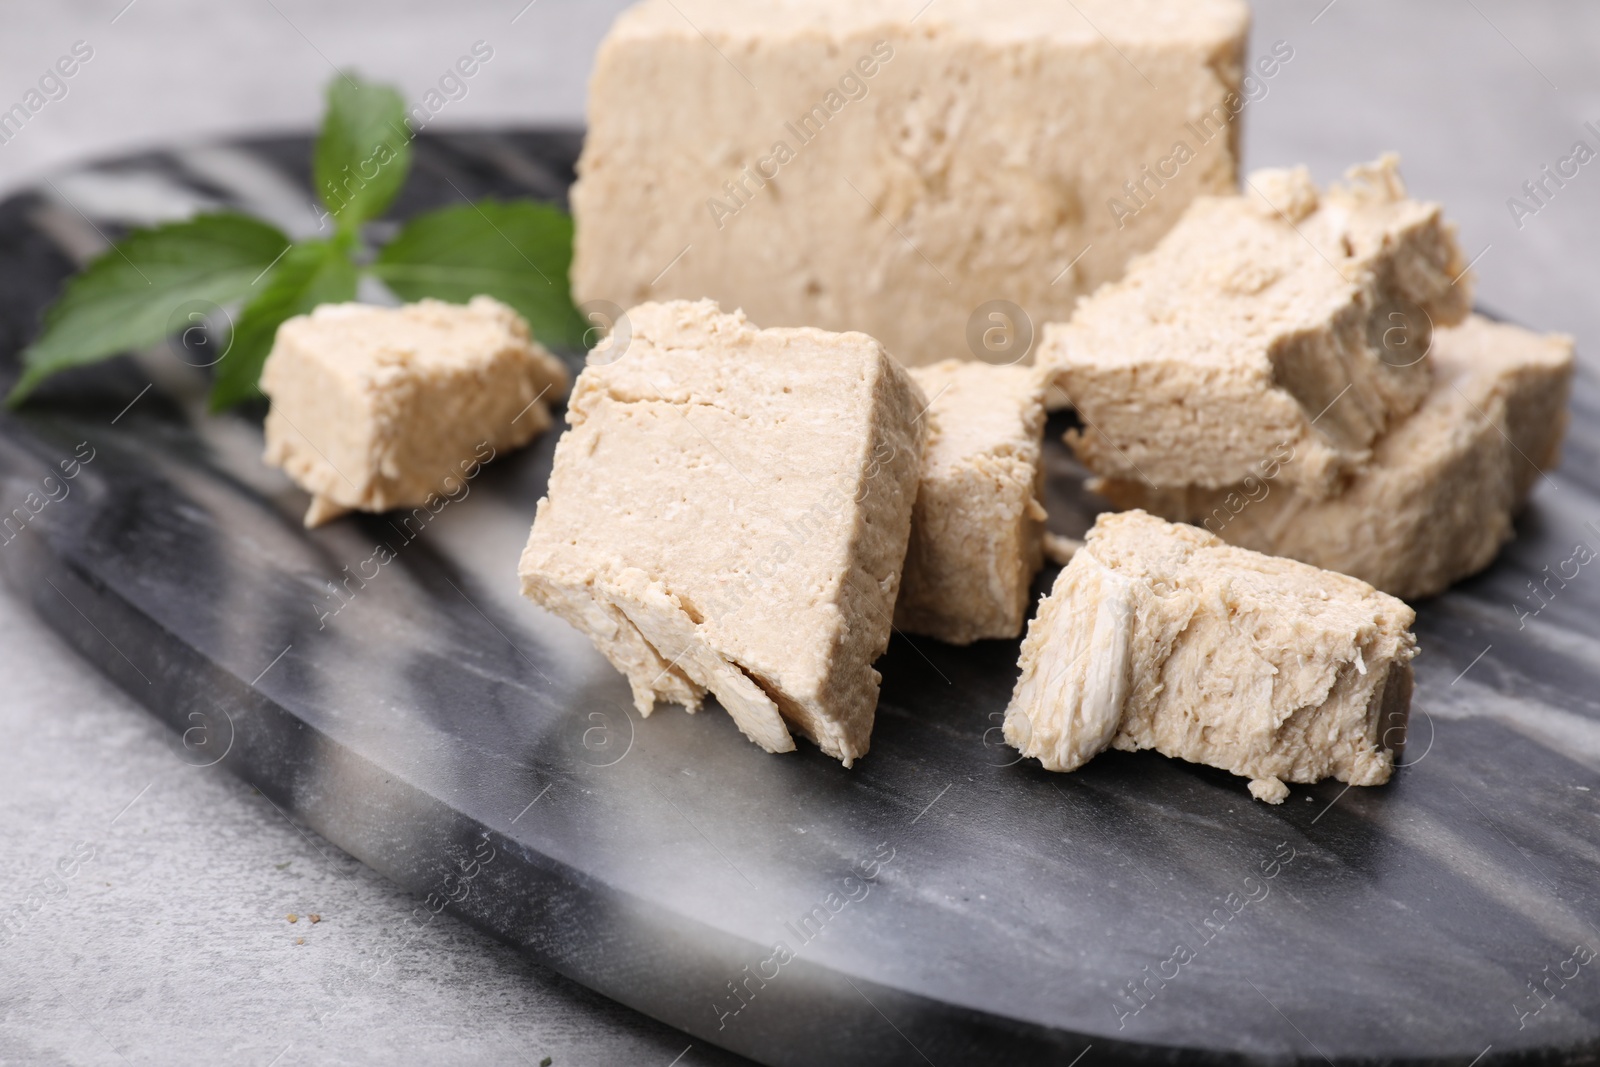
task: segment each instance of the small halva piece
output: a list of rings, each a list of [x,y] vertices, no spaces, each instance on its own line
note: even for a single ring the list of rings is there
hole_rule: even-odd
[[[570,378],[564,365],[532,338],[526,322],[510,307],[480,295],[464,306],[429,300],[394,308],[357,304],[324,305],[282,324],[261,376],[261,389],[272,401],[265,425],[265,462],[280,467],[313,498],[304,523],[312,528],[352,510],[375,511],[426,504],[430,499],[459,492],[460,482],[497,451],[519,447],[552,425],[547,402],[563,396]]]
[[[1050,770],[1072,771],[1109,746],[1128,751],[1148,749],[1249,777],[1251,795],[1275,804],[1287,797],[1286,782],[1313,783],[1329,775],[1355,786],[1388,782],[1409,706],[1415,645],[1410,607],[1356,579],[1231,546],[1202,530],[1133,511],[1102,516],[1044,600],[1022,645],[1021,672],[1003,725],[1006,741]]]
[[[791,729],[847,765],[867,751],[881,678],[871,666],[887,647],[917,489],[926,398],[907,372],[870,336],[805,328],[760,330],[744,316],[702,301],[642,305],[628,312],[632,340],[611,361],[594,361],[577,379],[545,498],[541,502],[519,569],[524,594],[581,630],[629,681],[638,710],[647,716],[660,699],[695,710],[710,690],[749,738],[771,752],[792,750]]]
[[[927,438],[902,586],[895,614],[896,626],[909,633],[924,634],[961,646],[983,638],[1014,638],[1020,635],[1028,612],[1030,583],[1041,567],[1043,525],[1041,448],[1045,417],[1043,379],[1036,368],[947,361],[911,371],[930,401],[926,414]]]
[[[1432,328],[1462,322],[1471,307],[1470,281],[1454,232],[1436,204],[1408,200],[1393,156],[1349,172],[1349,184],[1320,192],[1303,169],[1255,173],[1241,196],[1200,197],[1154,250],[1134,260],[1125,277],[1081,301],[1070,323],[1046,326],[1038,362],[1056,372],[1056,382],[1083,419],[1083,429],[1068,436],[1083,462],[1098,475],[1140,480],[1153,487],[1225,487],[1244,480],[1280,445],[1291,445],[1300,458],[1287,475],[1305,491],[1326,496],[1343,473],[1364,462],[1377,438],[1420,405],[1431,387],[1431,365],[1425,357]]]
[[[1434,333],[1435,383],[1422,407],[1379,442],[1370,463],[1355,473],[1337,495],[1320,500],[1275,481],[1276,463],[1257,476],[1228,489],[1153,490],[1136,480],[1106,479],[1092,485],[1119,508],[1141,508],[1173,520],[1198,524],[1235,545],[1295,559],[1357,577],[1393,595],[1409,599],[1433,595],[1488,566],[1513,533],[1512,520],[1543,471],[1555,467],[1568,420],[1567,405],[1574,368],[1573,339],[1562,335],[1542,335],[1475,316],[1461,326]]]

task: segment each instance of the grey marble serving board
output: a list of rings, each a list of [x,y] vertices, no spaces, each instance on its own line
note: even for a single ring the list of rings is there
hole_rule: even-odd
[[[1073,775],[1051,775],[1015,758],[995,730],[1015,675],[1015,641],[958,649],[898,636],[880,666],[885,680],[872,752],[849,772],[810,748],[778,758],[750,746],[718,709],[637,718],[623,682],[581,637],[516,596],[515,562],[549,469],[554,435],[493,465],[425,526],[360,516],[308,534],[299,527],[305,496],[260,463],[259,412],[204,417],[202,375],[161,350],[61,378],[22,412],[0,416],[0,503],[18,506],[64,458],[93,451],[65,498],[47,505],[0,548],[0,571],[55,629],[174,728],[186,760],[225,765],[322,835],[439,908],[448,908],[588,986],[720,1046],[768,1064],[1209,1062],[1594,1062],[1600,1050],[1599,948],[1600,586],[1585,568],[1524,624],[1517,611],[1539,605],[1526,586],[1600,538],[1595,383],[1582,377],[1559,493],[1541,490],[1495,568],[1419,609],[1418,690],[1404,768],[1387,788],[1297,787],[1282,807],[1250,801],[1241,778],[1148,754],[1107,754]],[[424,139],[400,216],[468,194],[563,196],[579,139],[569,132]],[[61,279],[101,236],[65,203],[29,195],[0,204],[0,382],[14,378],[16,355]],[[217,187],[205,174],[230,152],[299,173],[307,142],[284,138],[216,152],[149,155],[124,166],[195,198],[290,217],[294,199]],[[1064,451],[1052,450],[1051,521],[1066,533],[1083,529],[1094,512]],[[339,600],[326,585],[365,572],[380,543],[397,557]]]

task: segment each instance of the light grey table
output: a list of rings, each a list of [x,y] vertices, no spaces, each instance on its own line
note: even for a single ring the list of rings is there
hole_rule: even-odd
[[[686,1065],[729,1062],[720,1054],[558,978],[445,916],[422,928],[407,919],[417,903],[283,816],[264,798],[221,772],[185,766],[166,731],[2,593],[0,600],[0,911],[43,891],[49,900],[0,951],[0,1064],[512,1063]],[[1600,8],[1579,2],[1510,4],[1509,0],[1266,0],[1258,3],[1253,53],[1288,40],[1295,56],[1246,115],[1246,155],[1251,166],[1307,162],[1321,181],[1387,149],[1399,150],[1414,193],[1445,202],[1477,264],[1482,302],[1524,323],[1600,337],[1600,162],[1592,163],[1519,227],[1506,201],[1581,137],[1600,147],[1583,123],[1600,123]],[[311,3],[306,0],[148,0],[41,4],[0,1],[0,107],[22,93],[42,69],[79,39],[96,50],[67,93],[0,149],[0,192],[18,189],[56,167],[137,147],[313,124],[332,65],[351,66],[418,94],[474,40],[490,41],[496,56],[439,125],[578,121],[592,48],[620,3],[604,0]],[[349,998],[342,980],[385,953],[393,959]],[[57,886],[49,877],[63,859],[75,872]]]

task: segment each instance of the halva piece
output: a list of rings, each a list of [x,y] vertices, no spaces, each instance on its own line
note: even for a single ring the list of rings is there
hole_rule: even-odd
[[[1255,476],[1227,489],[1153,490],[1136,480],[1107,479],[1092,486],[1121,508],[1138,508],[1202,526],[1231,543],[1352,575],[1396,596],[1408,599],[1432,595],[1487,566],[1513,534],[1512,521],[1540,474],[1556,465],[1568,419],[1567,406],[1574,366],[1573,343],[1569,336],[1540,334],[1473,315],[1462,327],[1438,330],[1433,337],[1434,386],[1422,407],[1379,442],[1369,464],[1357,471],[1338,494],[1321,500],[1295,490],[1278,472],[1297,458],[1288,452]]]
[[[356,304],[325,305],[281,324],[261,376],[261,389],[272,401],[265,423],[266,463],[280,467],[313,498],[304,522],[311,528],[352,510],[377,511],[424,504],[439,494],[455,495],[462,480],[499,451],[519,447],[552,425],[547,402],[562,397],[570,380],[565,366],[531,337],[526,322],[511,308],[483,295],[462,306],[429,299],[396,308]]]
[[[723,313],[712,301],[647,304],[628,311],[632,339],[611,360],[593,362],[577,379],[545,498],[541,502],[519,569],[524,594],[584,632],[630,682],[638,711],[647,716],[659,699],[697,710],[706,691],[713,693],[749,738],[772,752],[792,750],[791,729],[847,765],[867,751],[881,678],[871,666],[886,648],[909,535],[923,442],[924,393],[876,341],[863,334],[755,327],[742,313]]]
[[[924,417],[928,434],[895,621],[901,630],[964,645],[983,638],[1019,637],[1028,613],[1030,583],[1041,567],[1043,526],[1041,446],[1045,419],[1043,378],[1035,368],[948,361],[913,370],[912,374],[930,401]]]
[[[1036,322],[1067,318],[1076,296],[1120,275],[1131,255],[1151,248],[1197,195],[1236,190],[1240,112],[1294,56],[1287,42],[1261,49],[1245,85],[1244,49],[1250,14],[1242,0],[937,0],[644,0],[620,16],[599,50],[589,95],[588,130],[571,199],[577,228],[572,282],[579,299],[623,306],[649,299],[713,297],[769,326],[813,326],[870,333],[907,364],[925,364],[968,352],[968,321],[983,304],[1001,297],[1027,309]]]
[[[1331,776],[1353,785],[1379,785],[1389,780],[1410,699],[1415,639],[1408,631],[1415,615],[1404,603],[1352,578],[1231,546],[1205,531],[1133,511],[1102,516],[1040,606],[1021,648],[1021,674],[1005,716],[1006,741],[1052,770],[1072,771],[1109,746],[1128,751],[1148,749],[1249,777],[1252,796],[1277,804],[1287,796],[1286,782],[1312,783]]]
[[[1346,471],[1365,462],[1376,439],[1420,404],[1431,388],[1431,366],[1426,357],[1431,328],[1462,322],[1470,309],[1470,279],[1453,231],[1436,204],[1408,200],[1393,157],[1350,171],[1348,184],[1319,192],[1303,169],[1253,174],[1241,196],[1199,198],[1155,250],[1131,263],[1126,277],[1081,302],[1070,322],[1046,326],[1038,361],[1056,372],[1056,383],[1082,417],[1083,428],[1069,437],[1082,461],[1098,475],[1139,480],[1152,487],[1227,487],[1251,475],[1282,444],[1293,448],[1299,458],[1285,476],[1311,494],[1327,495]]]

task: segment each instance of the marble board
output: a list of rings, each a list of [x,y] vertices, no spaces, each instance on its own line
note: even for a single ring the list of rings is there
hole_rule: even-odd
[[[1585,570],[1545,603],[1527,585],[1600,538],[1600,392],[1581,374],[1559,491],[1543,485],[1494,568],[1419,608],[1418,685],[1404,767],[1386,788],[1298,787],[1281,807],[1251,801],[1240,778],[1150,754],[1107,753],[1073,775],[1050,775],[1003,746],[997,727],[1015,675],[1016,641],[959,649],[898,635],[880,665],[885,681],[871,753],[848,772],[810,747],[776,758],[748,744],[722,712],[635,714],[624,681],[574,631],[519,599],[514,567],[550,466],[554,435],[485,469],[466,496],[419,525],[369,515],[303,531],[304,495],[259,462],[261,410],[205,416],[203,375],[164,348],[62,376],[21,411],[0,414],[0,503],[10,512],[66,458],[90,455],[70,487],[0,545],[0,572],[56,631],[171,726],[179,759],[228,767],[299,821],[417,895],[420,909],[447,909],[588,986],[711,1043],[766,1064],[1147,1063],[1588,1063],[1600,1058],[1600,958],[1600,869],[1600,583]],[[123,225],[159,212],[223,203],[304,227],[307,140],[283,138],[118,159],[0,205],[0,384],[14,380],[18,353],[65,274]],[[473,195],[527,195],[563,201],[581,135],[561,130],[424,137],[397,217]],[[1080,533],[1095,512],[1064,449],[1052,443],[1051,525]],[[372,572],[380,543],[395,557],[334,597],[327,584]],[[93,206],[70,203],[60,188],[98,190]]]

